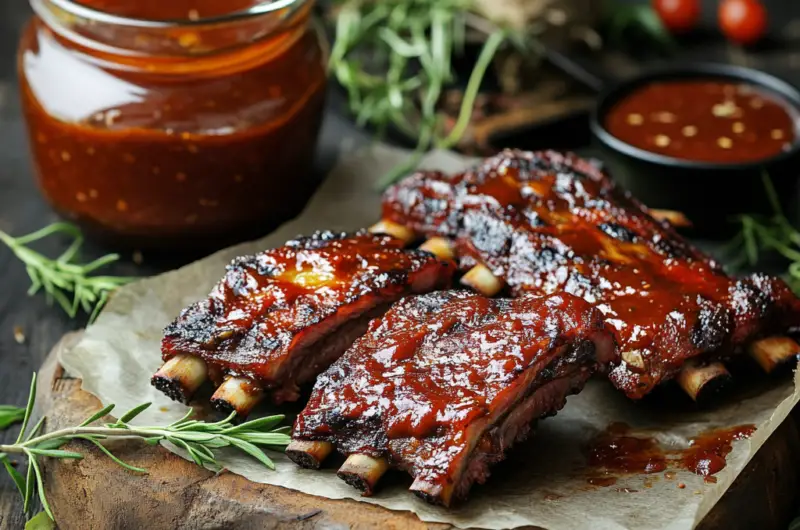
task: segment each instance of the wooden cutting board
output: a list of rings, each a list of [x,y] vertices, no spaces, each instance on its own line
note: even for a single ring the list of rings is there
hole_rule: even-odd
[[[109,442],[109,448],[127,463],[149,469],[148,475],[134,474],[119,467],[88,443],[75,442],[64,448],[86,454],[83,460],[47,461],[45,465],[46,492],[60,529],[122,530],[127,529],[213,529],[226,528],[317,529],[366,528],[406,530],[454,528],[449,525],[424,523],[410,512],[394,512],[375,505],[349,500],[334,500],[301,493],[277,486],[254,483],[231,473],[214,474],[159,447],[151,447],[136,440]],[[757,454],[723,498],[700,525],[703,530],[750,528],[784,530],[797,510],[800,485],[800,415],[797,408]],[[46,430],[50,431],[77,424],[102,406],[95,397],[81,390],[81,380],[67,377],[57,358],[59,349],[77,337],[73,334],[65,337],[49,355],[40,371],[37,399],[38,411],[47,416]],[[664,514],[666,524],[670,514]]]

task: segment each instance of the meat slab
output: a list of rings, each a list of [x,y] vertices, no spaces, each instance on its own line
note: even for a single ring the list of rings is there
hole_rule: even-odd
[[[382,317],[371,322],[367,334],[355,342],[348,352],[318,378],[309,402],[296,421],[287,454],[302,466],[315,467],[320,463],[295,447],[308,446],[308,441],[330,444],[350,456],[338,475],[370,494],[374,481],[367,476],[378,466],[380,474],[388,465],[409,472],[415,479],[410,489],[430,502],[446,505],[465,496],[474,482],[484,483],[491,465],[503,459],[507,448],[526,437],[536,419],[555,414],[565,403],[566,396],[580,391],[588,377],[601,365],[611,360],[614,348],[612,334],[605,329],[601,313],[579,298],[568,294],[510,299],[490,299],[469,291],[445,291],[403,298]],[[344,470],[356,457],[372,462],[372,469],[350,472]]]
[[[621,353],[609,375],[612,382],[632,398],[641,398],[663,381],[677,375],[687,361],[706,363],[734,355],[755,339],[800,325],[800,303],[783,281],[763,274],[737,279],[726,275],[721,266],[678,235],[668,223],[656,220],[644,206],[615,184],[598,165],[568,153],[507,150],[464,173],[449,175],[438,172],[419,172],[386,191],[383,203],[383,220],[403,226],[418,236],[445,238],[452,244],[462,270],[481,264],[496,278],[503,280],[513,296],[525,293],[546,294],[565,291],[581,297],[601,310],[614,330]]]
[[[289,241],[285,246],[233,260],[226,273],[207,298],[188,307],[166,329],[162,344],[163,360],[186,359],[204,364],[209,378],[217,384],[227,380],[237,381],[227,393],[221,386],[212,400],[222,408],[233,408],[241,413],[265,390],[276,403],[298,399],[298,386],[312,380],[335,360],[366,330],[369,319],[383,314],[391,303],[407,294],[446,288],[450,283],[455,265],[422,251],[402,249],[402,243],[392,237],[361,232],[352,235],[320,231],[312,236]],[[162,370],[153,377],[153,384],[175,399],[189,399],[186,381]],[[228,394],[241,403],[231,403]]]

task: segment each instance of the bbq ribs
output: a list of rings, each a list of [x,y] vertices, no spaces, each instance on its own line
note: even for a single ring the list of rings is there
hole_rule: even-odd
[[[334,448],[349,456],[338,476],[370,495],[378,479],[390,466],[408,471],[415,479],[410,489],[430,502],[447,505],[453,500],[465,497],[473,482],[483,483],[489,474],[489,467],[504,458],[504,452],[517,441],[524,439],[536,419],[555,414],[564,404],[567,395],[578,392],[595,369],[611,360],[614,354],[613,336],[605,329],[601,313],[582,300],[569,294],[511,299],[490,299],[469,291],[446,291],[407,297],[396,303],[382,318],[371,321],[368,332],[318,379],[308,405],[296,420],[288,455],[301,466],[317,468]]]
[[[298,386],[310,381],[337,359],[366,329],[370,319],[384,313],[390,304],[404,295],[449,287],[455,266],[424,251],[402,249],[402,242],[388,236],[360,232],[353,235],[320,232],[311,236],[290,241],[283,247],[236,259],[227,267],[227,272],[207,298],[188,307],[166,329],[162,344],[164,366],[153,376],[152,383],[173,399],[186,401],[207,378],[220,385],[212,399],[217,408],[236,411],[244,417],[267,391],[276,403],[298,399]]]
[[[621,353],[610,373],[610,380],[631,398],[641,398],[664,380],[675,377],[693,398],[706,384],[728,374],[720,360],[748,349],[765,368],[799,353],[797,343],[783,336],[759,341],[755,340],[800,325],[800,304],[783,281],[759,273],[739,280],[726,275],[718,264],[680,237],[667,222],[655,220],[649,210],[620,188],[597,165],[571,154],[507,150],[469,171],[449,176],[440,172],[420,172],[403,180],[384,193],[382,225],[407,240],[422,236],[430,239],[422,247],[439,255],[458,256],[460,269],[467,271],[462,282],[490,295],[506,288],[515,296],[525,293],[548,294],[563,291],[575,294],[598,307],[614,330]]]

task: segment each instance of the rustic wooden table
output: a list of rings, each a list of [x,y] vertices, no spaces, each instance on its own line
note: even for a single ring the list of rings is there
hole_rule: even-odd
[[[37,192],[33,179],[16,86],[15,50],[21,29],[31,13],[25,0],[0,0],[0,229],[13,234],[25,234],[55,221],[57,217]],[[42,296],[28,297],[26,293],[29,283],[25,270],[4,248],[0,248],[0,403],[24,404],[32,371],[38,369],[47,353],[66,332],[84,327],[85,318],[70,320],[60,309],[48,306]],[[800,83],[800,52],[768,50],[747,56],[719,45],[696,48],[684,51],[690,58],[724,60],[766,69],[784,77],[796,84]],[[327,117],[319,150],[316,171],[323,172],[332,165],[340,146],[361,143],[367,137],[338,114],[331,112]],[[22,528],[24,521],[18,494],[12,482],[2,475],[0,479],[0,529]],[[112,269],[113,273],[125,275],[147,275],[171,268],[181,263],[180,257],[168,261],[145,258],[143,265],[135,265],[128,254]],[[42,243],[41,250],[54,256],[65,247],[66,242],[56,239]],[[109,250],[88,242],[84,253],[89,259],[104,254]],[[16,433],[15,429],[0,433],[0,441],[10,440]],[[24,340],[18,341],[14,329],[21,329]],[[621,64],[622,71],[634,68],[631,64]]]

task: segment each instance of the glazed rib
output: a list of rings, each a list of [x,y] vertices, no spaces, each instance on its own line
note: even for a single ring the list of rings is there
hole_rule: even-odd
[[[616,185],[597,165],[567,153],[506,151],[470,171],[454,175],[432,172],[419,172],[386,191],[383,204],[383,222],[399,224],[419,236],[436,237],[449,241],[462,269],[469,271],[466,283],[486,291],[507,287],[514,296],[524,293],[548,294],[565,290],[597,305],[614,329],[621,354],[610,373],[610,380],[631,398],[641,398],[658,384],[677,375],[689,359],[705,364],[743,351],[754,339],[800,325],[800,304],[783,281],[759,273],[739,280],[725,274],[719,264],[682,239],[667,222],[655,220],[645,207]],[[499,284],[486,285],[493,276]]]
[[[283,247],[236,259],[228,266],[226,275],[215,287],[208,298],[186,308],[176,320],[166,328],[162,344],[163,359],[169,364],[176,361],[205,365],[210,379],[220,386],[212,399],[219,408],[233,408],[244,416],[265,391],[277,403],[297,400],[299,385],[311,381],[341,355],[365,330],[370,319],[383,314],[391,303],[404,295],[444,288],[449,285],[454,267],[451,262],[438,259],[426,252],[403,250],[402,243],[394,238],[362,232],[352,235],[322,232],[290,241]],[[153,377],[153,384],[175,399],[186,400],[192,396],[183,381],[172,378],[163,369]]]
[[[604,327],[601,313],[579,298],[564,293],[543,298],[490,299],[468,291],[445,291],[404,298],[380,319],[373,320],[366,335],[359,340],[317,380],[310,401],[295,423],[292,442],[286,453],[302,466],[317,467],[326,454],[319,449],[333,447],[350,456],[338,475],[369,494],[382,473],[389,466],[408,471],[415,478],[411,490],[431,502],[447,505],[454,499],[464,498],[473,482],[485,482],[491,465],[503,459],[505,451],[515,442],[526,437],[534,420],[554,414],[563,406],[567,395],[578,392],[595,369],[613,358],[613,337]]]

